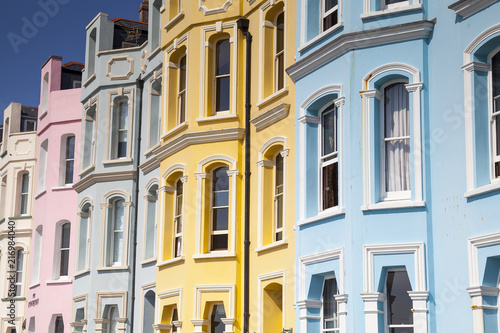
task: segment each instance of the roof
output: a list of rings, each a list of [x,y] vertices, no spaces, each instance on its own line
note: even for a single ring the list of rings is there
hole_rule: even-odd
[[[69,62],[67,63],[62,65],[62,67],[68,69],[68,70],[79,71],[83,70],[84,66],[85,67],[84,63],[76,62]]]

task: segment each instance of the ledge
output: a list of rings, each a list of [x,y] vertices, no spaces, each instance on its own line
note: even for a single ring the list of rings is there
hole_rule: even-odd
[[[319,214],[313,217],[307,218],[303,220],[298,221],[296,225],[301,226],[319,221],[330,218],[342,215],[346,214],[345,213],[345,208],[333,208],[328,210],[320,212]]]
[[[123,266],[101,267],[97,267],[96,270],[99,271],[113,271],[124,270],[128,270],[129,268],[129,266],[127,265]]]
[[[146,157],[152,154],[153,154],[154,150],[161,146],[160,142],[157,142],[155,145],[149,148],[144,152],[143,156],[145,156]],[[147,159],[149,158],[145,158]]]
[[[353,50],[406,41],[418,39],[427,39],[430,35],[436,23],[436,19],[430,21],[424,20],[368,30],[344,34],[335,39],[304,57],[286,69],[289,76],[295,82],[312,72],[346,53]]]
[[[161,139],[164,140],[168,137],[188,127],[188,123],[186,122],[180,124],[166,132],[167,133],[162,134]]]
[[[45,188],[43,191],[37,194],[34,198],[35,200],[39,198],[45,194],[46,192]]]
[[[89,268],[75,273],[74,272],[73,277],[77,277],[85,274],[90,273],[90,269]]]
[[[257,132],[262,130],[281,120],[286,118],[289,114],[290,104],[282,103],[261,114],[250,120],[250,121],[256,128]]]
[[[39,286],[40,286],[40,282],[36,282],[38,283],[33,284],[27,287],[30,289],[35,288]]]
[[[56,280],[50,280],[46,281],[46,284],[49,285],[66,284],[72,283],[72,279],[60,279]]]
[[[464,195],[465,198],[468,198],[484,194],[498,190],[500,190],[500,181],[498,182],[497,183],[496,181],[492,183],[475,189],[470,191],[467,191]]]
[[[288,246],[288,240],[286,239],[279,241],[263,246],[259,247],[258,246],[255,250],[256,253],[261,254],[261,253],[277,249]]]
[[[404,200],[400,201],[385,201],[374,204],[363,205],[361,208],[362,211],[369,211],[378,210],[391,209],[414,208],[420,208],[425,207],[425,201],[415,201]]]
[[[265,105],[270,103],[275,100],[280,98],[283,96],[288,94],[289,89],[288,87],[284,87],[284,88],[270,95],[257,103],[256,106],[260,108]]]
[[[361,19],[369,19],[383,16],[401,13],[412,11],[420,10],[423,8],[421,4],[413,4],[415,5],[410,5],[402,7],[399,7],[391,9],[387,9],[373,12],[365,13],[361,14]]]
[[[73,184],[66,184],[65,186],[61,186],[53,187],[50,189],[53,191],[60,191],[69,190],[73,190]]]
[[[136,175],[136,170],[131,170],[129,171],[123,171],[100,173],[94,173],[87,176],[79,181],[73,185],[73,188],[79,193],[91,186],[97,183],[104,182],[126,180],[131,180],[135,179]]]
[[[196,121],[200,123],[207,122],[221,121],[228,120],[236,120],[238,119],[237,115],[233,114],[228,114],[230,115],[218,115],[207,117],[202,117],[196,118]]]
[[[184,263],[185,259],[184,256],[180,256],[182,257],[179,257],[163,261],[156,264],[156,267],[164,267],[175,264],[180,263]]]
[[[3,218],[1,219],[0,220],[0,224],[4,222],[5,222],[5,220],[7,219]]]
[[[94,170],[95,168],[95,164],[93,164],[89,166],[83,170],[79,173],[79,177],[81,177],[90,172]]]
[[[96,76],[95,72],[93,75],[86,80],[83,84],[84,87],[88,86],[96,77]]]
[[[310,47],[319,41],[325,38],[343,27],[343,22],[341,22],[336,25],[316,36],[303,44],[300,45],[297,51],[302,52]]]
[[[8,217],[9,220],[17,220],[26,219],[30,219],[33,217],[31,216],[26,215],[24,216]]]
[[[235,253],[223,252],[220,253],[214,252],[210,253],[193,255],[192,258],[196,260],[212,259],[225,258],[232,258],[236,259],[236,257]]]
[[[181,11],[165,24],[164,29],[168,30],[167,31],[172,28],[173,24],[174,25],[184,17],[184,13],[185,12]]]
[[[110,165],[119,164],[132,163],[133,161],[133,159],[131,158],[119,158],[121,159],[107,160],[103,160],[102,163],[104,165]]]
[[[461,16],[465,19],[488,7],[493,4],[500,0],[460,0],[447,7],[452,10],[457,14]]]
[[[48,111],[46,110],[37,118],[40,120],[44,118],[48,113]]]
[[[155,50],[153,50],[149,56],[148,55],[147,59],[150,60],[153,58],[160,52],[161,48],[159,45]]]
[[[5,150],[0,154],[0,158],[2,158],[7,155],[8,151],[6,150]]]
[[[18,297],[8,298],[10,297],[6,298],[3,298],[0,300],[5,301],[24,301],[27,299],[24,297],[16,296]]]
[[[151,263],[156,262],[156,257],[152,257],[152,258],[145,259],[140,262],[140,265],[146,265]]]

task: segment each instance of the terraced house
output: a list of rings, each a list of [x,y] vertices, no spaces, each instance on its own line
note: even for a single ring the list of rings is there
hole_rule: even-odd
[[[293,291],[294,279],[294,197],[294,144],[293,115],[294,88],[284,70],[293,63],[296,12],[294,1],[167,1],[162,9],[163,103],[162,113],[161,146],[153,150],[160,163],[160,211],[155,330],[161,332],[277,332],[294,327]]]

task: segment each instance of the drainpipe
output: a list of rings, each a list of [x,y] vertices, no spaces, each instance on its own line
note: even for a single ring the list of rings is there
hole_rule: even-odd
[[[134,216],[133,247],[132,254],[132,275],[131,308],[131,317],[130,322],[131,326],[130,333],[134,333],[134,323],[135,301],[136,270],[137,260],[137,240],[138,218],[138,207],[140,190],[139,185],[140,172],[139,165],[141,153],[141,145],[142,123],[143,90],[144,85],[144,81],[140,74],[136,82],[136,86],[138,90],[139,98],[138,127],[137,141],[136,168],[136,174],[135,195],[134,199],[135,203]]]
[[[250,102],[251,64],[251,50],[252,36],[248,30],[249,24],[249,20],[245,18],[240,18],[237,22],[237,26],[246,38],[246,74],[245,107],[245,189],[244,198],[245,202],[244,223],[244,278],[244,318],[243,333],[249,333],[249,319],[250,315],[249,310],[249,260],[250,238],[249,240],[250,226],[249,216],[250,210],[250,166],[250,112],[251,106]]]

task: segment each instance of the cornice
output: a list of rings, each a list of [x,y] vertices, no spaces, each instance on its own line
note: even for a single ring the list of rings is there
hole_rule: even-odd
[[[101,182],[105,182],[127,180],[131,180],[135,179],[136,175],[136,170],[131,170],[129,171],[103,172],[101,173],[93,173],[85,177],[73,185],[74,190],[79,193],[91,186],[97,183]]]
[[[461,16],[465,19],[488,7],[493,4],[500,0],[460,0],[447,7],[452,10],[457,14]]]

